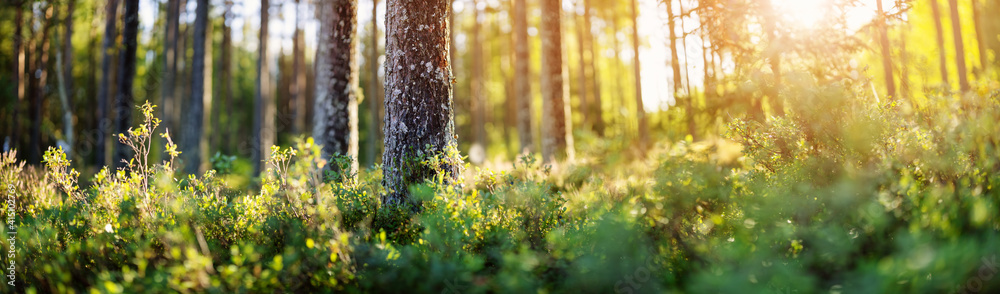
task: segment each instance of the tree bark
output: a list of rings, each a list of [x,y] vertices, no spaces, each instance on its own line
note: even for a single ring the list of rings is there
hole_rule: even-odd
[[[439,169],[432,169],[419,162],[419,157],[455,149],[457,137],[455,133],[452,88],[453,75],[451,71],[449,27],[451,13],[449,0],[388,0],[387,5],[386,30],[386,87],[384,133],[385,150],[383,154],[384,185],[388,193],[382,197],[382,204],[391,207],[398,207],[410,202],[408,186],[443,173],[446,181],[450,181],[456,177],[461,163],[455,158],[448,157]]]
[[[105,32],[103,37],[102,50],[102,78],[100,82],[98,93],[97,122],[98,128],[95,152],[96,152],[95,163],[99,166],[108,165],[107,160],[105,158],[107,149],[105,136],[109,133],[111,124],[109,116],[110,109],[109,104],[111,97],[110,91],[112,76],[112,52],[117,33],[117,17],[118,0],[107,0],[106,13]],[[115,167],[115,162],[110,165]]]
[[[370,56],[368,62],[370,66],[369,103],[370,120],[368,126],[368,158],[366,161],[366,166],[375,166],[380,138],[379,133],[380,119],[380,111],[379,107],[380,101],[378,93],[379,78],[378,75],[378,35],[377,14],[378,0],[374,0],[372,8]]]
[[[944,44],[944,33],[941,20],[942,18],[937,0],[931,0],[930,2],[932,9],[933,17],[936,30],[936,43],[939,50],[939,68],[942,81],[945,87],[949,87],[949,77],[947,67],[946,48]]]
[[[275,102],[273,99],[270,84],[270,76],[268,58],[267,52],[269,8],[269,0],[261,0],[261,16],[258,54],[256,95],[255,99],[254,128],[255,146],[252,147],[251,156],[254,163],[254,174],[258,175],[262,172],[263,162],[270,157],[270,147],[274,144],[275,128]]]
[[[877,0],[878,28],[879,40],[882,51],[882,60],[884,72],[884,77],[887,89],[887,96],[891,99],[896,99],[896,92],[891,57],[891,51],[887,34],[886,15],[883,9],[882,0]]]
[[[134,79],[136,72],[136,61],[137,41],[139,18],[138,10],[139,6],[138,0],[125,0],[124,6],[122,40],[124,46],[120,52],[119,65],[120,69],[118,73],[118,91],[115,102],[117,126],[116,133],[126,133],[131,124],[131,114],[134,98],[132,89]],[[126,161],[130,156],[131,151],[129,147],[119,142],[116,147],[114,167],[122,167],[126,165]]]
[[[532,152],[534,146],[532,120],[533,116],[532,107],[532,101],[531,89],[529,81],[530,77],[530,53],[528,47],[527,22],[527,4],[525,0],[514,0],[513,28],[515,40],[514,45],[515,56],[514,60],[515,64],[514,69],[514,95],[516,102],[517,127],[519,136],[521,153]]]
[[[593,83],[593,89],[589,92],[593,94],[593,99],[591,105],[592,109],[590,110],[593,117],[593,126],[594,130],[599,137],[603,137],[605,133],[605,123],[603,119],[603,106],[600,83],[601,79],[596,65],[597,55],[596,47],[592,31],[590,8],[590,0],[583,0],[584,5],[583,26],[584,28],[583,33],[587,43],[589,75],[590,79]]]
[[[203,132],[206,94],[206,78],[210,78],[210,75],[206,75],[206,59],[211,57],[206,55],[206,45],[209,5],[207,0],[198,0],[195,14],[196,14],[193,43],[191,93],[188,100],[189,107],[183,113],[185,114],[181,150],[188,160],[185,166],[185,171],[189,174],[197,174],[201,171],[202,155],[200,146]]]
[[[358,40],[356,32],[357,22],[357,0],[338,0],[322,4],[319,9],[321,25],[316,59],[317,65],[316,92],[314,124],[312,134],[318,144],[322,145],[323,158],[328,159],[333,155],[346,155],[351,157],[351,172],[356,172],[358,167],[357,159],[358,149],[358,66],[357,50]]]
[[[293,38],[293,60],[290,86],[291,114],[293,121],[293,133],[297,133],[304,132],[306,128],[305,115],[306,104],[305,103],[305,69],[304,61],[305,49],[302,25],[304,17],[301,12],[301,0],[295,0],[296,15],[295,20],[295,30]]]
[[[174,92],[176,85],[175,79],[177,62],[177,44],[179,20],[179,13],[180,5],[179,0],[168,0],[167,5],[164,50],[164,71],[163,78],[160,85],[161,91],[161,95],[160,104],[161,108],[160,115],[163,119],[164,125],[167,130],[177,131],[176,123],[173,119],[173,113],[177,111],[173,108],[174,104]],[[161,140],[161,146],[165,140]]]
[[[541,48],[542,60],[541,85],[543,97],[542,144],[543,162],[553,162],[561,160],[572,160],[574,156],[572,134],[569,129],[569,114],[565,89],[563,85],[563,67],[561,29],[561,11],[560,0],[542,0]]]
[[[470,79],[471,101],[471,116],[473,139],[473,143],[469,152],[469,158],[472,163],[477,164],[481,164],[485,159],[486,140],[485,127],[486,114],[485,111],[485,100],[483,74],[483,41],[482,34],[481,13],[478,7],[478,0],[472,0],[472,6],[474,21],[470,39],[472,66]]]
[[[969,91],[970,87],[967,76],[967,72],[964,47],[959,16],[957,0],[949,0],[953,33],[953,37],[956,54],[956,67],[958,74],[960,89],[963,93]]]
[[[641,79],[641,71],[639,50],[640,46],[637,18],[638,14],[637,0],[631,0],[631,10],[633,41],[633,55],[635,86],[635,94],[637,121],[639,140],[639,146],[642,157],[645,157],[646,148],[648,147],[648,129],[642,96]]]

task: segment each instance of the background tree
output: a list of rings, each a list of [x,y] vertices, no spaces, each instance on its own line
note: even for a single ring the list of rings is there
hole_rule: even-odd
[[[111,125],[109,115],[109,102],[111,98],[109,90],[112,85],[112,50],[116,34],[117,14],[118,0],[108,0],[105,9],[106,17],[104,38],[102,48],[102,77],[98,92],[97,118],[98,128],[95,152],[96,152],[95,163],[100,166],[107,165],[107,161],[105,158],[107,150],[106,145],[107,140],[105,137]]]
[[[637,0],[631,0],[631,7],[632,30],[634,72],[635,82],[635,90],[636,112],[640,152],[645,156],[645,150],[648,145],[648,129],[642,97],[640,55],[640,43],[638,29],[638,9]]]
[[[174,92],[176,87],[175,77],[177,70],[177,43],[179,24],[180,4],[180,0],[168,0],[166,4],[166,15],[164,35],[164,47],[163,52],[164,62],[162,79],[160,82],[161,95],[160,104],[160,117],[162,118],[165,129],[172,130],[176,135],[179,130],[175,125],[176,122],[172,120],[173,113],[177,111],[174,108]]]
[[[891,49],[889,42],[886,21],[886,14],[883,9],[882,0],[877,0],[877,17],[878,19],[876,28],[882,53],[882,61],[887,92],[887,96],[893,99],[897,98],[896,93],[894,78],[892,67]]]
[[[485,160],[486,146],[486,131],[485,127],[486,115],[486,97],[483,73],[484,69],[483,53],[482,22],[483,17],[478,6],[479,1],[473,0],[471,8],[473,12],[473,26],[469,40],[469,45],[471,46],[472,66],[470,78],[471,100],[470,104],[473,140],[469,153],[469,159],[475,164],[480,164]]]
[[[337,0],[320,4],[319,17],[321,24],[316,60],[317,68],[314,126],[312,135],[318,143],[323,145],[323,158],[329,158],[332,154],[351,156],[351,171],[357,171],[358,139],[358,61],[356,55],[358,42],[356,30],[357,26],[357,0]]]
[[[542,18],[541,33],[542,47],[541,54],[542,58],[541,85],[543,99],[542,134],[542,154],[544,162],[553,162],[557,160],[572,160],[574,156],[572,133],[570,129],[571,125],[569,118],[569,107],[563,82],[564,70],[562,61],[561,18],[561,8],[559,0],[542,0]]]
[[[186,173],[195,174],[200,171],[202,160],[202,154],[200,144],[203,140],[205,107],[204,109],[206,91],[212,91],[206,88],[206,78],[211,79],[210,72],[206,77],[206,59],[210,59],[211,55],[206,55],[206,47],[207,29],[209,21],[208,17],[209,5],[208,0],[198,0],[197,5],[194,32],[191,91],[188,102],[188,107],[185,111],[183,138],[181,148],[186,160],[185,167]]]
[[[370,66],[370,77],[368,93],[369,114],[370,119],[368,127],[368,155],[367,166],[373,166],[376,162],[378,147],[381,143],[379,134],[380,130],[380,117],[381,113],[379,105],[382,99],[378,94],[379,83],[378,68],[378,51],[379,45],[377,18],[378,0],[373,0],[371,15],[371,36],[370,53],[368,62]]]
[[[949,83],[948,71],[947,67],[946,48],[944,44],[944,33],[941,19],[941,15],[938,2],[937,0],[930,0],[930,4],[932,9],[936,35],[936,41],[938,50],[939,68],[942,82],[946,87]]]
[[[384,177],[383,183],[387,193],[382,199],[382,203],[388,207],[399,206],[409,202],[408,189],[410,185],[435,176],[439,172],[420,163],[416,157],[423,155],[427,156],[456,147],[452,92],[452,78],[449,49],[450,45],[450,2],[438,0],[388,0],[386,11],[386,87],[384,133],[383,173]],[[457,162],[447,161],[439,170],[447,178],[456,177],[459,166]],[[411,50],[416,47],[424,50]]]
[[[262,161],[270,157],[270,146],[274,145],[275,131],[275,102],[273,99],[270,84],[270,80],[269,65],[267,53],[268,31],[268,18],[269,0],[261,0],[261,8],[260,13],[261,17],[260,24],[257,70],[257,78],[254,117],[254,128],[253,132],[255,140],[251,156],[254,166],[254,174],[257,175],[262,171]]]
[[[528,49],[527,14],[526,0],[514,0],[513,7],[513,28],[515,52],[514,64],[514,99],[516,99],[516,107],[517,127],[520,143],[520,148],[519,152],[530,152],[534,143],[533,136],[531,97],[531,87],[529,82],[530,74],[530,54]]]
[[[961,25],[957,0],[949,0],[949,6],[951,14],[952,25],[955,50],[955,56],[956,67],[958,74],[960,89],[962,93],[969,91],[970,87],[967,76],[967,70],[965,58],[965,53],[962,34]]]
[[[131,126],[131,114],[134,102],[133,93],[133,84],[136,71],[136,53],[138,45],[138,35],[139,13],[138,14],[139,5],[138,0],[125,0],[124,5],[122,40],[123,45],[120,54],[120,59],[118,77],[118,91],[115,103],[116,119],[117,123],[116,134],[125,133]],[[125,165],[125,161],[129,158],[129,147],[119,142],[116,147],[114,166],[121,167]]]

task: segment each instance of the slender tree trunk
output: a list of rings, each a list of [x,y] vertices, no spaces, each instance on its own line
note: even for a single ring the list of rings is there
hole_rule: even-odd
[[[561,11],[560,0],[543,0],[541,4],[542,8],[542,17],[541,34],[542,46],[541,50],[542,58],[541,85],[543,97],[542,146],[543,162],[553,162],[561,160],[572,160],[574,156],[572,132],[569,128],[566,93],[563,84],[563,67],[561,29]]]
[[[638,14],[637,0],[632,0],[631,3],[633,43],[633,55],[635,86],[635,91],[637,122],[639,137],[639,145],[642,156],[645,157],[645,152],[648,145],[648,127],[642,97],[640,57],[639,54],[640,45],[637,20]]]
[[[896,99],[896,93],[891,56],[891,51],[887,34],[886,15],[883,9],[882,0],[877,0],[878,28],[879,40],[882,51],[884,74],[887,90],[887,96],[891,99]]]
[[[105,158],[107,150],[106,144],[107,140],[105,137],[110,131],[111,122],[109,117],[110,111],[109,102],[111,99],[110,88],[112,84],[112,52],[117,33],[117,17],[118,0],[108,0],[106,8],[106,17],[104,38],[102,48],[102,78],[99,86],[98,95],[97,122],[98,126],[95,163],[100,166],[109,164]],[[112,168],[117,163],[111,163]]]
[[[183,97],[188,91],[190,84],[186,82],[175,82],[178,81],[190,81],[190,63],[187,49],[192,42],[188,40],[191,35],[191,24],[185,24],[182,28],[179,19],[186,19],[188,14],[187,7],[188,0],[180,0],[178,15],[178,24],[175,41],[176,61],[174,72],[174,77],[175,85],[172,110],[170,121],[174,122],[173,127],[177,129],[177,138],[182,140],[183,132],[183,122],[182,122],[185,99]]]
[[[25,74],[26,66],[25,53],[23,43],[24,38],[23,33],[24,22],[23,17],[23,2],[19,2],[15,7],[15,34],[12,41],[13,49],[17,59],[15,63],[13,78],[16,85],[16,104],[12,106],[13,110],[10,134],[11,137],[8,148],[12,149],[16,149],[20,142],[19,131],[20,123],[19,114],[22,110],[22,106],[25,100],[25,81],[27,77]]]
[[[70,37],[72,33],[72,24],[73,0],[68,2],[67,14],[64,20],[63,43],[59,45],[58,38],[52,38],[57,41],[56,47],[61,48],[56,53],[56,73],[58,88],[58,94],[63,112],[63,122],[65,143],[68,149],[63,151],[71,157],[75,150],[74,127],[73,116],[71,104],[72,99],[71,94],[70,82],[72,81],[72,59],[64,56],[72,56],[72,45]],[[54,20],[59,18],[53,15]],[[58,9],[53,11],[58,14]]]
[[[269,8],[269,0],[261,0],[261,19],[258,54],[256,95],[255,100],[254,125],[254,134],[256,141],[255,150],[252,150],[252,158],[254,162],[254,174],[259,175],[263,169],[263,161],[270,157],[270,147],[274,144],[275,128],[275,102],[273,99],[270,84],[270,76],[268,58],[267,52]]]
[[[515,54],[514,79],[514,96],[516,100],[517,126],[520,143],[520,153],[531,152],[534,146],[532,120],[533,115],[532,108],[532,101],[531,89],[529,81],[530,77],[530,53],[528,49],[527,20],[526,16],[527,12],[527,4],[525,0],[514,0],[513,8],[514,6],[513,22]]]
[[[481,13],[478,7],[478,0],[472,0],[472,8],[474,20],[470,39],[472,66],[470,79],[471,83],[470,87],[471,91],[471,114],[473,139],[473,143],[469,152],[470,161],[475,164],[481,164],[485,159],[486,140],[485,127],[485,120],[486,120],[483,73],[483,45],[481,17]]]
[[[946,88],[950,88],[949,77],[947,67],[946,48],[944,44],[944,33],[941,19],[942,18],[937,0],[930,0],[936,31],[936,41],[939,52],[939,68],[942,81]]]
[[[230,150],[226,147],[229,147],[236,130],[233,126],[233,116],[228,110],[233,110],[232,68],[232,37],[231,28],[227,22],[231,17],[233,1],[226,0],[225,3],[225,11],[223,15],[223,34],[221,46],[222,51],[221,58],[221,66],[220,79],[222,83],[221,92],[220,96],[223,100],[223,105],[215,108],[217,114],[215,117],[218,126],[214,129],[221,130],[218,136],[221,140],[219,148],[225,150]],[[225,118],[223,121],[223,113]]]
[[[179,13],[180,5],[179,0],[168,0],[167,5],[165,35],[164,48],[164,74],[160,85],[161,91],[161,95],[160,104],[161,108],[160,117],[163,118],[165,127],[168,131],[173,130],[175,138],[178,130],[173,119],[173,114],[176,110],[173,108],[174,102],[175,79],[177,62],[177,43],[179,20]],[[162,139],[160,145],[164,145]]]
[[[779,95],[779,85],[781,85],[782,72],[781,65],[781,51],[784,45],[780,43],[775,19],[779,17],[769,1],[762,1],[765,16],[764,25],[769,44],[769,51],[771,52],[767,57],[772,73],[772,80],[765,90],[774,114],[779,116],[784,115],[784,101]]]
[[[37,48],[35,56],[35,68],[31,71],[37,79],[33,92],[32,113],[32,120],[29,155],[29,163],[41,163],[43,149],[41,140],[42,140],[41,128],[45,95],[46,94],[48,70],[48,61],[50,46],[49,32],[50,32],[52,25],[55,21],[52,15],[54,8],[50,3],[48,6],[41,11],[41,15],[37,16],[43,25],[40,43]]]
[[[982,16],[980,12],[983,8],[981,0],[972,0],[972,11],[974,23],[974,26],[979,55],[979,69],[975,72],[984,72],[987,66],[988,62],[988,55],[985,48],[984,39],[984,35],[982,31]]]
[[[949,0],[953,33],[953,37],[956,54],[956,66],[958,74],[960,87],[961,92],[966,93],[965,92],[969,91],[970,87],[967,76],[967,72],[964,47],[959,16],[957,0]]]
[[[372,12],[371,31],[370,58],[368,62],[370,66],[369,103],[370,118],[368,132],[368,154],[369,158],[365,161],[367,166],[373,166],[376,162],[379,141],[380,139],[379,132],[380,118],[379,103],[381,99],[378,94],[379,77],[378,76],[378,40],[377,9],[379,1],[373,0]]]
[[[590,8],[590,0],[583,0],[584,6],[583,24],[584,28],[584,35],[587,42],[588,60],[589,66],[590,79],[593,83],[593,89],[589,92],[593,93],[592,107],[593,127],[599,137],[603,137],[605,133],[605,123],[603,119],[603,106],[601,92],[601,79],[596,64],[598,53],[597,55],[596,47],[592,31]]]
[[[910,98],[912,93],[909,78],[909,54],[907,50],[907,33],[911,28],[910,22],[904,22],[904,27],[901,31],[900,44],[900,78],[899,76],[900,84],[900,93],[901,97]]]
[[[438,169],[432,169],[419,162],[419,156],[455,150],[457,137],[455,133],[452,88],[449,29],[450,22],[442,21],[450,19],[451,12],[449,1],[431,0],[388,0],[386,22],[386,107],[383,165],[384,183],[387,193],[382,199],[382,204],[387,207],[400,207],[410,202],[408,190],[409,185],[437,176],[439,171],[448,183],[458,176],[461,161],[448,155],[443,165]],[[411,50],[416,47],[424,50]],[[415,30],[418,26],[423,30]]]
[[[185,114],[181,149],[187,160],[185,171],[189,174],[198,174],[200,170],[202,160],[200,144],[202,140],[205,108],[206,78],[206,58],[206,45],[209,5],[207,0],[198,0],[195,12],[196,16],[194,29],[191,92],[188,101],[188,106],[183,113]]]
[[[579,103],[578,110],[582,119],[582,124],[585,129],[592,130],[593,128],[593,118],[590,114],[590,108],[587,93],[587,69],[585,57],[585,50],[584,25],[581,16],[574,12],[572,16],[575,23],[576,36],[578,43],[578,88]],[[581,5],[582,1],[578,0],[576,4]]]
[[[629,109],[627,106],[629,101],[625,97],[625,92],[623,89],[623,83],[622,79],[617,78],[612,80],[614,87],[613,95],[618,97],[617,105],[613,108],[614,114],[609,119],[612,123],[616,123],[622,127],[622,134],[629,134],[631,130],[631,121],[627,119]],[[610,68],[612,76],[619,77],[623,76],[620,42],[618,37],[619,27],[619,15],[617,9],[605,10],[609,15],[611,26],[611,36],[613,52],[613,56]]]
[[[131,114],[134,101],[133,90],[133,83],[136,72],[136,58],[139,17],[138,9],[139,5],[138,0],[125,0],[124,5],[122,41],[124,45],[120,54],[119,62],[120,69],[118,73],[118,91],[116,98],[115,106],[117,125],[116,133],[126,133],[131,124]],[[129,147],[119,142],[116,146],[115,159],[114,166],[119,167],[126,166],[125,162],[130,156],[131,151]]]
[[[293,60],[290,85],[291,115],[293,119],[293,133],[300,133],[306,131],[305,112],[306,107],[305,100],[305,82],[304,47],[303,26],[304,18],[301,12],[301,0],[295,0],[296,15],[295,22],[295,30],[293,40]]]
[[[321,25],[316,59],[317,65],[317,74],[314,125],[312,133],[318,144],[323,145],[323,158],[328,159],[333,155],[345,155],[351,157],[351,172],[357,172],[358,136],[358,59],[356,54],[358,42],[356,31],[357,23],[357,0],[338,0],[320,5],[320,17]]]
[[[672,1],[668,0],[666,5],[668,16],[668,26],[669,40],[671,52],[671,59],[670,64],[672,72],[672,85],[674,98],[677,99],[681,92],[682,81],[677,47],[677,40],[675,28],[676,23],[672,5]],[[689,102],[685,106],[685,117],[687,117],[688,133],[693,136],[694,130],[693,118],[691,115],[692,110]]]

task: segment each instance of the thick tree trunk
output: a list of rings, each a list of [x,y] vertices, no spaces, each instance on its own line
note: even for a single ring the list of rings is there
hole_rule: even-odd
[[[942,81],[945,87],[949,87],[949,77],[947,67],[946,48],[944,44],[944,33],[941,19],[942,18],[937,0],[931,0],[930,3],[932,7],[932,12],[936,30],[936,42],[939,52],[939,68]]]
[[[314,124],[312,134],[318,144],[323,145],[323,158],[327,159],[334,155],[346,155],[351,157],[351,172],[357,171],[358,137],[358,60],[356,55],[358,42],[356,31],[357,23],[357,0],[338,0],[322,4],[319,9],[321,25],[316,59],[317,65],[316,92]]]
[[[635,86],[635,97],[637,121],[640,151],[643,157],[645,157],[645,152],[648,145],[648,129],[642,97],[640,60],[639,51],[640,47],[637,18],[638,14],[637,9],[637,0],[631,0],[631,10],[633,41],[633,55]]]
[[[251,154],[254,164],[254,174],[257,175],[261,173],[264,161],[270,157],[270,147],[274,144],[275,130],[275,103],[273,99],[270,84],[270,79],[269,66],[267,52],[269,8],[269,0],[261,0],[261,19],[258,54],[256,95],[255,99],[254,128],[255,146],[252,147]]]
[[[542,42],[541,50],[542,58],[541,85],[543,97],[542,144],[543,162],[553,162],[561,160],[572,160],[574,156],[572,132],[569,128],[569,114],[564,83],[561,31],[561,11],[560,0],[543,0],[541,4],[542,8],[541,38]]]
[[[960,89],[963,93],[969,91],[970,87],[967,76],[967,72],[963,40],[959,16],[957,0],[949,0],[953,33],[953,37],[956,55],[956,67],[958,74]]]
[[[178,130],[173,119],[173,113],[177,111],[173,108],[174,102],[175,79],[177,62],[177,44],[180,2],[179,0],[168,0],[167,5],[164,50],[164,71],[163,78],[160,85],[161,91],[160,105],[161,109],[159,117],[163,118],[163,122],[166,129],[176,132]],[[164,144],[165,140],[161,140],[160,146]]]
[[[485,127],[486,114],[485,109],[485,100],[483,74],[483,40],[482,36],[481,11],[477,8],[478,1],[473,0],[472,4],[472,8],[474,20],[470,41],[472,65],[470,80],[471,100],[471,116],[473,139],[473,143],[469,152],[469,158],[472,163],[477,164],[481,164],[485,159],[486,140]]]
[[[389,0],[387,4],[386,29],[386,89],[384,133],[385,150],[383,156],[384,185],[387,191],[382,200],[382,204],[391,207],[398,207],[410,202],[408,186],[436,176],[440,171],[448,182],[457,176],[460,163],[456,158],[448,158],[438,170],[432,169],[420,163],[419,157],[455,149],[457,137],[455,133],[452,88],[452,76],[449,52],[450,2],[445,0]]]
[[[374,0],[372,8],[371,31],[371,35],[370,54],[368,63],[370,66],[369,74],[370,74],[368,89],[369,96],[368,101],[369,109],[368,140],[368,157],[366,161],[366,166],[374,166],[377,157],[378,147],[380,140],[379,132],[380,120],[380,116],[379,105],[381,100],[378,94],[378,87],[379,83],[378,72],[378,35],[377,14],[378,0]]]
[[[882,0],[878,0],[877,3],[878,23],[878,27],[877,27],[881,49],[884,74],[887,90],[887,96],[891,99],[896,99],[896,93],[891,56],[891,51],[887,34],[886,15],[883,9]]]
[[[138,10],[139,6],[138,0],[125,0],[124,5],[122,41],[124,45],[120,54],[119,63],[120,69],[118,73],[118,92],[116,96],[115,106],[117,126],[116,133],[126,133],[131,124],[131,114],[134,102],[134,98],[132,89],[134,79],[136,72],[136,61],[137,41],[139,18]],[[120,167],[125,166],[125,162],[130,156],[131,151],[129,147],[119,142],[116,147],[114,167]]]
[[[117,17],[118,0],[107,0],[106,13],[105,32],[103,37],[102,52],[102,78],[100,82],[97,98],[98,99],[97,116],[97,124],[98,128],[95,152],[96,152],[95,163],[100,166],[109,164],[105,158],[107,150],[106,144],[107,140],[105,137],[109,134],[111,123],[109,115],[110,113],[109,101],[111,101],[110,87],[112,86],[112,52],[117,33]],[[111,163],[112,168],[117,163]]]
[[[514,46],[515,55],[514,62],[514,95],[516,102],[517,127],[520,141],[520,153],[533,151],[534,147],[532,120],[533,116],[532,107],[532,101],[531,89],[529,81],[530,77],[530,53],[528,47],[527,22],[527,4],[525,0],[514,0],[513,28],[515,37]]]
[[[593,84],[593,89],[589,92],[593,94],[593,99],[591,105],[591,114],[593,118],[593,128],[599,137],[603,137],[605,133],[605,124],[603,118],[603,108],[601,92],[599,72],[596,67],[597,53],[592,31],[590,8],[590,0],[583,0],[584,5],[583,24],[584,29],[583,33],[587,43],[589,76]]]
[[[185,164],[185,171],[189,174],[199,174],[202,161],[202,154],[200,146],[204,129],[204,123],[206,88],[206,77],[210,78],[206,73],[206,59],[211,57],[206,55],[206,45],[209,5],[207,0],[198,0],[197,4],[194,30],[192,68],[191,93],[188,100],[188,107],[182,112],[185,114],[181,150],[187,160]]]

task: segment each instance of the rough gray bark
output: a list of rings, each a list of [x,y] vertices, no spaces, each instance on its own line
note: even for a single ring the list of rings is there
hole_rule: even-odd
[[[267,51],[269,8],[269,0],[261,0],[261,22],[259,40],[257,72],[257,80],[255,101],[254,124],[254,140],[251,152],[251,157],[254,163],[254,174],[257,175],[262,171],[263,161],[270,157],[270,147],[274,144],[275,130],[275,102],[273,98],[270,83],[269,64],[267,61]]]
[[[139,5],[138,0],[125,0],[124,5],[122,39],[123,47],[120,53],[119,63],[120,69],[118,73],[118,92],[116,96],[115,106],[117,126],[116,133],[126,133],[131,124],[131,114],[134,102],[134,98],[132,89],[134,79],[136,72],[136,63],[137,39],[139,19],[138,9]],[[131,149],[127,146],[119,142],[116,146],[114,167],[120,167],[125,166],[125,161],[130,157]]]
[[[543,0],[541,4],[542,8],[541,38],[542,42],[541,51],[542,57],[541,86],[543,99],[542,134],[542,154],[544,162],[553,162],[561,160],[572,160],[574,155],[572,134],[569,129],[569,114],[564,83],[561,31],[561,11],[560,0]]]
[[[358,63],[357,52],[358,40],[356,32],[357,22],[357,0],[336,0],[320,4],[319,11],[321,24],[316,61],[316,91],[314,125],[312,134],[317,143],[323,145],[322,154],[325,159],[335,154],[351,156],[351,172],[357,171],[358,137]]]
[[[645,152],[648,145],[648,129],[642,97],[641,78],[641,70],[639,52],[640,46],[637,19],[637,0],[631,0],[631,6],[632,10],[631,13],[633,28],[632,26],[633,40],[633,59],[634,67],[635,87],[636,111],[638,123],[639,144],[641,155],[645,158]]]
[[[959,16],[957,0],[949,0],[953,33],[953,37],[956,54],[956,67],[958,74],[960,89],[962,93],[969,91],[970,87],[967,76],[967,72],[963,40]]]
[[[886,15],[883,9],[882,0],[877,0],[878,25],[877,27],[882,56],[882,60],[884,72],[884,77],[887,89],[887,96],[891,99],[896,99],[896,93],[891,57],[891,49],[889,46],[889,42],[887,34]]]
[[[383,183],[388,193],[382,197],[383,206],[398,207],[410,202],[408,186],[436,176],[438,172],[420,163],[419,157],[455,149],[457,137],[455,133],[450,56],[450,3],[446,0],[388,0],[386,12],[386,83],[385,105],[383,170],[384,178]],[[453,158],[448,158],[440,170],[449,181],[457,175],[460,162]]]
[[[190,174],[199,173],[202,160],[200,144],[204,130],[205,99],[206,87],[206,59],[211,57],[206,57],[206,43],[208,20],[209,0],[197,0],[196,17],[194,29],[191,92],[188,101],[189,106],[183,112],[185,116],[181,148],[182,153],[187,161],[185,165],[185,171]]]
[[[515,37],[514,48],[515,53],[514,80],[514,95],[516,102],[517,127],[520,141],[520,152],[531,152],[534,144],[532,123],[531,90],[529,81],[530,75],[530,54],[528,48],[527,23],[526,13],[527,9],[525,0],[514,0],[513,28]]]
[[[105,31],[102,46],[102,77],[100,81],[97,98],[98,102],[97,111],[97,120],[98,128],[95,151],[96,153],[95,162],[99,167],[108,163],[105,158],[106,152],[106,137],[110,123],[109,118],[109,101],[111,101],[110,92],[112,73],[112,49],[116,38],[117,14],[118,0],[109,0],[106,5],[106,14]]]

